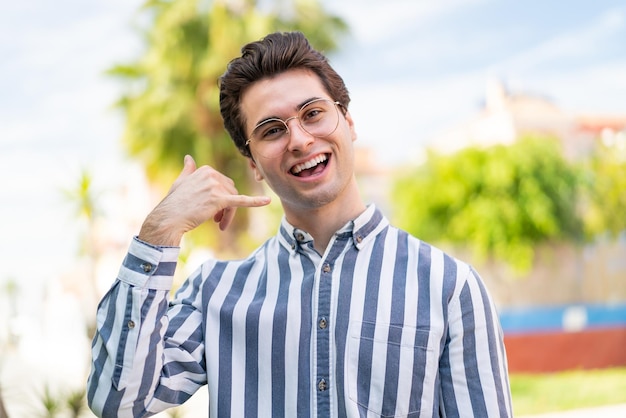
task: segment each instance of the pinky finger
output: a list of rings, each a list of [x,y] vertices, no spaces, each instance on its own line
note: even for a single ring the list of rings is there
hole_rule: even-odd
[[[237,209],[233,207],[229,207],[219,212],[221,215],[218,221],[216,218],[216,222],[219,222],[219,229],[223,231],[230,225],[234,217],[236,210]]]
[[[217,212],[213,217],[214,222],[219,223],[223,219],[224,215],[224,210],[221,210]]]

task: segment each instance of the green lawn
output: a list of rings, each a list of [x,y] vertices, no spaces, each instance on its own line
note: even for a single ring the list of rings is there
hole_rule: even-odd
[[[514,415],[532,414],[566,410],[587,407],[626,403],[626,368],[613,368],[615,369],[564,372],[549,374],[511,374],[510,379],[513,402]]]

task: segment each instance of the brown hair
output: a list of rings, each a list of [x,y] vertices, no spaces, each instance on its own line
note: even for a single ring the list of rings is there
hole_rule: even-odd
[[[225,72],[219,79],[220,95],[220,109],[225,127],[240,152],[247,157],[252,157],[246,144],[245,119],[241,111],[241,99],[247,88],[257,81],[275,76],[293,69],[305,69],[311,71],[319,77],[325,89],[332,99],[340,102],[343,108],[347,109],[350,99],[348,91],[343,80],[339,75],[330,65],[326,57],[321,53],[313,48],[303,34],[299,32],[289,32],[281,33],[277,32],[268,35],[262,39],[248,44],[243,47],[241,57],[235,58],[229,63]]]

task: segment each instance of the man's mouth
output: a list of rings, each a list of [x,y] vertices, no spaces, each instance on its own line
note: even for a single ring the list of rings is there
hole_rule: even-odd
[[[322,171],[326,165],[329,157],[327,154],[320,154],[309,160],[303,163],[297,165],[292,168],[291,171],[292,174],[299,177],[308,177]]]

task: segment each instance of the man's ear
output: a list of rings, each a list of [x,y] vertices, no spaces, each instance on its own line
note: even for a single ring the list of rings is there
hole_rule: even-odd
[[[257,166],[256,162],[254,161],[252,157],[248,158],[249,165],[253,172],[254,172],[255,180],[259,182],[264,180],[264,178],[262,174]]]
[[[350,113],[346,109],[346,112],[344,116],[349,127],[351,134],[351,138],[353,142],[357,140],[357,136],[353,120]]]

